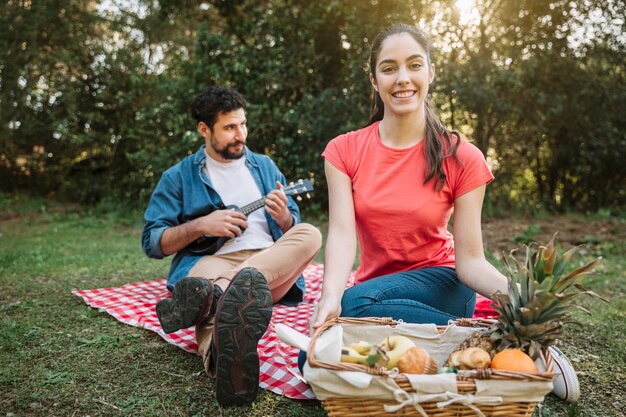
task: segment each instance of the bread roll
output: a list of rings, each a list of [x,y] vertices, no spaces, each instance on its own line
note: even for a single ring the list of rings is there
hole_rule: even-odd
[[[485,369],[490,365],[491,359],[490,355],[483,349],[476,347],[472,347],[459,351],[453,352],[449,358],[448,365],[462,370],[479,369]]]
[[[437,371],[437,365],[433,358],[422,348],[416,346],[409,349],[402,355],[398,361],[397,366],[400,373],[419,374],[435,374]]]

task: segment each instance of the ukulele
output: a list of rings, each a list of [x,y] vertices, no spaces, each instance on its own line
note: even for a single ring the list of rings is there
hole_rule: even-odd
[[[187,250],[194,255],[212,255],[220,249],[227,241],[231,239],[230,237],[203,235],[187,246]],[[287,196],[298,196],[313,191],[313,186],[309,180],[303,179],[297,181],[282,189],[283,193]],[[241,213],[247,216],[251,213],[265,206],[266,197],[265,196],[242,207],[238,207],[234,205],[227,206],[226,209],[231,209]],[[302,198],[298,197],[299,201]]]

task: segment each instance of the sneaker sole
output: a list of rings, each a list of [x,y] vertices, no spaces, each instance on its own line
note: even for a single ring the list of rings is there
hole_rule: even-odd
[[[215,328],[216,336],[214,340],[217,354],[216,361],[216,399],[221,406],[233,406],[251,403],[257,396],[259,385],[259,359],[257,351],[258,342],[265,332],[271,319],[272,311],[272,296],[267,282],[263,275],[254,268],[245,268],[237,274],[228,288],[220,298],[215,321]]]
[[[162,328],[166,334],[172,333],[192,326],[195,324],[205,308],[208,296],[212,293],[210,285],[206,280],[200,278],[190,277],[186,277],[175,284],[172,294],[172,298],[164,299],[158,302],[156,306],[156,313]]]

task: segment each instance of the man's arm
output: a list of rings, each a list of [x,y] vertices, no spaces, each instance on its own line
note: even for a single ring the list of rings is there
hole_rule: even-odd
[[[177,226],[181,215],[182,205],[182,200],[179,192],[180,188],[167,171],[166,171],[160,179],[155,188],[152,194],[144,215],[144,227],[142,233],[142,248],[148,257],[157,259],[161,259],[165,256],[162,251],[160,243],[162,235],[167,228]]]
[[[160,180],[153,193],[145,213],[145,223],[142,235],[142,248],[149,257],[159,259],[179,251],[202,235],[235,237],[242,233],[238,227],[247,228],[246,216],[241,213],[231,210],[217,210],[207,215],[182,224],[179,223],[182,210],[182,200],[181,188],[173,178],[166,173]]]
[[[162,253],[166,256],[177,252],[185,247],[200,237],[204,235],[234,238],[242,234],[242,230],[248,227],[245,215],[234,210],[216,210],[209,214],[195,219],[183,224],[165,229],[161,236],[160,245]]]

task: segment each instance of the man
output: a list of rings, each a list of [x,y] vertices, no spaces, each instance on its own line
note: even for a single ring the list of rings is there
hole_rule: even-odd
[[[302,301],[305,286],[301,273],[320,250],[321,234],[315,227],[300,222],[299,210],[295,202],[282,191],[286,179],[269,157],[252,152],[246,147],[247,131],[244,98],[235,90],[224,87],[211,87],[196,97],[191,106],[191,114],[197,122],[197,129],[205,143],[199,150],[165,171],[153,193],[146,211],[142,242],[143,251],[150,257],[159,259],[175,253],[167,282],[173,298],[161,300],[155,308],[164,332],[171,333],[194,325],[199,354],[209,375],[216,378],[216,398],[221,405],[242,405],[253,401],[257,396],[259,376],[258,340],[262,337],[270,321],[273,302],[295,305]],[[214,253],[198,254],[191,249],[206,236],[223,238],[227,242]],[[264,208],[254,211],[247,216],[226,206],[242,207],[265,196]]]

